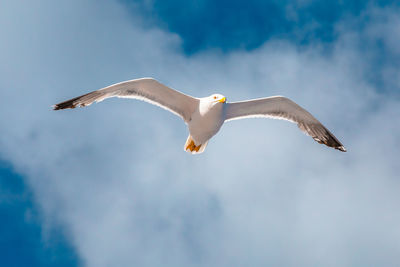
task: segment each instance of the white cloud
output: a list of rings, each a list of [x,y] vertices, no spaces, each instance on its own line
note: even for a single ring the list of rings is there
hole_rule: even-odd
[[[6,41],[0,43],[1,74],[0,91],[1,157],[12,163],[29,182],[48,225],[63,228],[86,266],[263,266],[267,265],[310,266],[398,265],[400,228],[398,164],[400,127],[393,119],[400,117],[399,100],[382,93],[369,82],[370,64],[358,48],[358,41],[363,38],[375,39],[374,23],[361,32],[339,29],[340,37],[331,53],[326,53],[318,43],[299,49],[284,41],[274,40],[251,52],[236,52],[226,55],[210,51],[187,57],[181,54],[179,37],[156,29],[143,28],[139,14],[133,18],[116,3],[104,1],[73,1],[59,2],[43,1],[7,1],[0,11],[0,33]],[[324,123],[348,147],[349,153],[341,153],[317,144],[288,122],[265,120],[245,120],[227,124],[209,144],[205,153],[199,156],[187,155],[182,148],[188,134],[184,124],[175,116],[145,103],[118,99],[109,100],[87,108],[61,112],[50,111],[50,104],[120,81],[143,76],[153,76],[170,86],[196,96],[204,96],[216,92],[224,93],[231,101],[278,94],[286,95],[305,107]],[[380,10],[394,18],[378,25],[390,32],[392,22],[400,18],[394,10]],[[392,48],[394,37],[389,34],[378,36]]]

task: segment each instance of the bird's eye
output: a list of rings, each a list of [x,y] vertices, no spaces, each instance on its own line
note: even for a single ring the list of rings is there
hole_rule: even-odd
[[[215,96],[212,98],[217,99],[217,97]]]

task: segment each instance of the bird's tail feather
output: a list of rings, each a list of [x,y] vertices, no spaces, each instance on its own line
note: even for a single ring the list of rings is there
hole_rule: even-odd
[[[196,144],[191,135],[189,135],[184,146],[184,150],[189,153],[194,154],[198,154],[203,153],[208,143],[208,141],[203,144]]]

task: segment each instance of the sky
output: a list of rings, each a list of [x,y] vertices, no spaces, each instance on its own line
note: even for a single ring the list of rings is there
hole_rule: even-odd
[[[400,242],[400,185],[398,160],[400,156],[400,45],[400,7],[397,1],[321,1],[313,0],[283,1],[236,1],[86,0],[48,1],[4,0],[0,9],[0,96],[0,216],[0,264],[6,266],[342,266],[399,266]],[[179,117],[146,103],[124,99],[111,99],[87,108],[55,112],[50,108],[53,104],[120,81],[150,76],[173,88],[197,97],[220,93],[232,101],[275,95],[286,95],[314,114],[347,148],[348,152],[342,153],[318,144],[298,130],[294,124],[278,120],[241,120],[227,123],[209,143],[204,154],[193,156],[182,150],[189,131]]]

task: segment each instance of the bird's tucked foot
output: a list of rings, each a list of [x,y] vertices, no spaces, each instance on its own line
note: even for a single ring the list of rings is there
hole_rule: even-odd
[[[191,152],[196,151],[194,152],[199,152],[200,147],[201,149],[201,144],[197,146],[195,144],[193,140],[191,140],[188,145],[187,145],[185,150],[190,150]]]
[[[209,141],[201,143],[197,145],[196,144],[194,140],[191,135],[189,135],[184,146],[184,150],[192,154],[198,154],[203,153],[206,147],[208,142]]]

